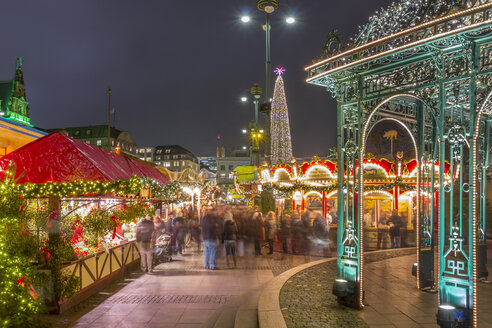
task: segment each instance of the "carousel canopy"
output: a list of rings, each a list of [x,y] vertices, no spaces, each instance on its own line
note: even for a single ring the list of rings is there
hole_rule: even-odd
[[[1,158],[0,163],[0,177],[3,178],[10,162],[15,163],[17,170],[16,175],[23,173],[18,183],[72,182],[77,181],[111,181],[126,180],[133,176],[152,178],[160,184],[166,184],[170,182],[163,174],[153,167],[144,164],[72,138],[57,132],[55,132],[34,141]]]

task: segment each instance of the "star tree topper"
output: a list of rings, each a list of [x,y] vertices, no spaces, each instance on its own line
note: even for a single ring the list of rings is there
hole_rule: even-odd
[[[283,74],[284,72],[285,74],[286,69],[284,67],[280,66],[278,66],[274,71],[277,76],[279,76]]]

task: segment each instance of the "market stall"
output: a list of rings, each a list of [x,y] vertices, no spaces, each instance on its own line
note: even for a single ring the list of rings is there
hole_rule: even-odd
[[[29,144],[0,159],[0,176],[3,180],[2,189],[10,189],[22,199],[18,215],[26,215],[26,235],[35,235],[41,254],[37,267],[39,272],[46,274],[49,283],[40,284],[40,288],[34,288],[51,312],[57,313],[97,292],[107,283],[123,274],[126,269],[138,263],[139,256],[134,229],[137,217],[153,215],[162,202],[176,199],[181,187],[172,183],[156,169],[131,159],[114,154],[58,133],[53,133]]]

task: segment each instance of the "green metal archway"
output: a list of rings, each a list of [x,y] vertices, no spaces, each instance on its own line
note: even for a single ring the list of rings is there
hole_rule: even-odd
[[[437,287],[439,294],[438,323],[445,327],[445,311],[452,311],[452,317],[465,326],[477,326],[477,280],[487,277],[485,222],[486,200],[486,172],[489,165],[489,136],[492,111],[492,0],[416,0],[398,2],[372,18],[359,32],[353,44],[345,46],[340,44],[336,33],[330,33],[321,56],[306,68],[309,83],[326,88],[337,101],[338,127],[337,131],[338,165],[353,173],[346,176],[339,169],[338,184],[338,202],[338,279],[335,283],[340,301],[359,308],[364,307],[364,243],[361,223],[364,209],[364,168],[358,165],[364,160],[366,135],[376,123],[383,119],[392,119],[404,126],[415,141],[418,167],[417,200],[417,288]],[[434,263],[434,244],[438,244],[438,262]],[[450,176],[445,178],[445,165],[449,165]],[[434,166],[439,166],[439,174],[434,173]]]

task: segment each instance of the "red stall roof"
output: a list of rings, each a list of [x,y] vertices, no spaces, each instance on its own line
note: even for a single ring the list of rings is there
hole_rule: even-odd
[[[106,181],[127,180],[132,176],[149,177],[162,184],[170,183],[168,178],[155,168],[128,158],[124,157],[59,133],[55,132],[34,141],[1,158],[0,163],[0,175],[2,179],[11,160],[17,165],[17,175],[24,172],[18,183],[35,183],[56,182],[89,181],[102,180]]]

